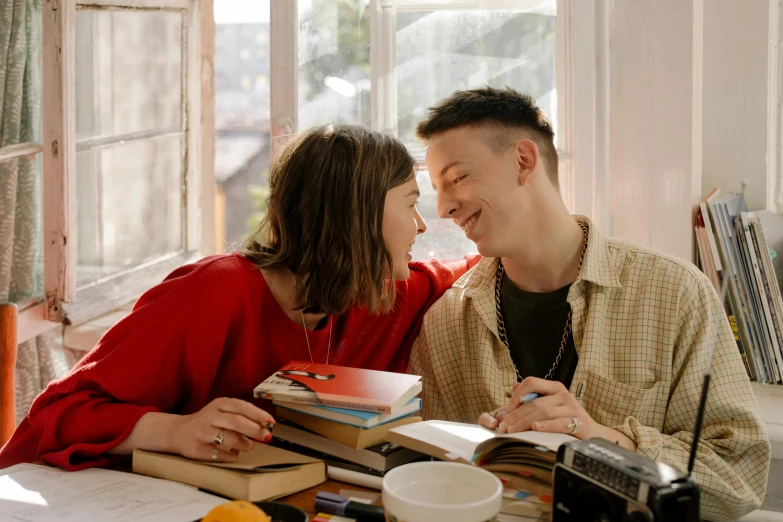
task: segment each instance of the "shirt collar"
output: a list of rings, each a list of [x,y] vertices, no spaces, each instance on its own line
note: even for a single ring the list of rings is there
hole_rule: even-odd
[[[609,241],[604,235],[600,233],[589,218],[581,215],[573,215],[574,219],[578,222],[587,225],[589,230],[587,246],[582,266],[575,283],[584,280],[600,286],[615,288],[621,288],[609,247]],[[478,292],[494,290],[498,258],[486,258],[481,259],[475,267],[456,282],[453,287],[464,289],[467,295],[472,295]]]

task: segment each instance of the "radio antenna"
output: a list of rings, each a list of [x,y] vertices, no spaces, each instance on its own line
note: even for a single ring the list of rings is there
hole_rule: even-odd
[[[707,364],[704,374],[703,383],[693,440],[690,453],[687,474],[691,475],[694,465],[702,426],[705,407],[711,375],[711,369],[715,347],[717,345],[721,320],[723,315],[723,310],[729,279],[731,276],[728,269],[725,270],[720,292],[720,299],[721,307],[716,315],[714,323],[714,338],[709,350]]]

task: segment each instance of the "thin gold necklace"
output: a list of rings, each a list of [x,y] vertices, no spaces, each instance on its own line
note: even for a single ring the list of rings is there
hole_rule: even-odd
[[[311,349],[309,341],[309,336],[307,330],[306,323],[304,317],[303,312],[300,308],[300,313],[302,320],[302,324],[304,328],[308,351],[312,364],[314,362]],[[325,364],[328,365],[329,363],[330,348],[331,344],[332,327],[332,323],[331,316],[329,316],[329,338],[327,352],[326,360]]]

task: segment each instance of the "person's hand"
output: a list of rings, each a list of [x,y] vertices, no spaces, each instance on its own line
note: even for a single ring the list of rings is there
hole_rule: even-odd
[[[502,422],[508,414],[507,410],[504,408],[500,408],[490,412],[486,412],[481,414],[478,420],[478,424],[488,429],[493,430],[497,428],[500,422]]]
[[[576,437],[583,440],[598,436],[604,436],[607,428],[595,422],[569,392],[562,383],[533,377],[528,377],[515,386],[509,404],[505,409],[507,413],[503,418],[498,420],[498,431],[510,433],[532,430],[545,432],[571,434]],[[539,394],[539,398],[526,403],[521,403],[519,399],[532,392]],[[578,422],[578,428],[574,433],[573,418]]]
[[[488,429],[492,430],[497,429],[499,425],[505,418],[508,414],[507,408],[499,408],[491,412],[486,412],[481,414],[478,420],[478,424]],[[521,383],[517,381],[512,388],[512,392],[516,390]]]
[[[243,400],[227,398],[217,398],[195,413],[181,417],[181,421],[177,422],[169,437],[169,447],[170,451],[192,459],[221,462],[235,462],[240,452],[253,450],[255,441],[267,443],[272,437],[270,430],[274,427],[275,421],[269,413]],[[218,447],[213,442],[220,430],[222,437],[222,442]],[[212,457],[217,447],[218,451],[215,458]]]

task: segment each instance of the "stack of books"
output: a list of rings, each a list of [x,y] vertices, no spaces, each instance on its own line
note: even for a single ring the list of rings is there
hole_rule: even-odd
[[[478,466],[495,474],[503,482],[504,490],[501,512],[503,520],[510,521],[535,520],[549,520],[552,512],[553,470],[557,457],[557,450],[564,442],[577,440],[569,435],[530,431],[510,434],[504,434],[475,425],[442,421],[427,421],[397,428],[389,431],[388,440],[439,459]]]
[[[749,212],[743,194],[722,195],[716,188],[701,201],[695,230],[698,248],[698,260],[700,267],[719,292],[724,277],[729,277],[728,296],[725,305],[738,347],[750,379],[771,384],[780,383],[783,375],[783,299],[780,294],[783,283],[783,215],[767,211]]]
[[[390,429],[422,421],[416,414],[421,408],[421,399],[417,397],[421,391],[420,376],[294,361],[286,365],[254,389],[254,396],[272,400],[276,407],[276,426],[273,431],[275,446],[320,459],[328,464],[330,477],[350,481],[350,474],[357,473],[377,479],[396,466],[419,460],[424,457],[421,453],[387,442],[387,435]]]

